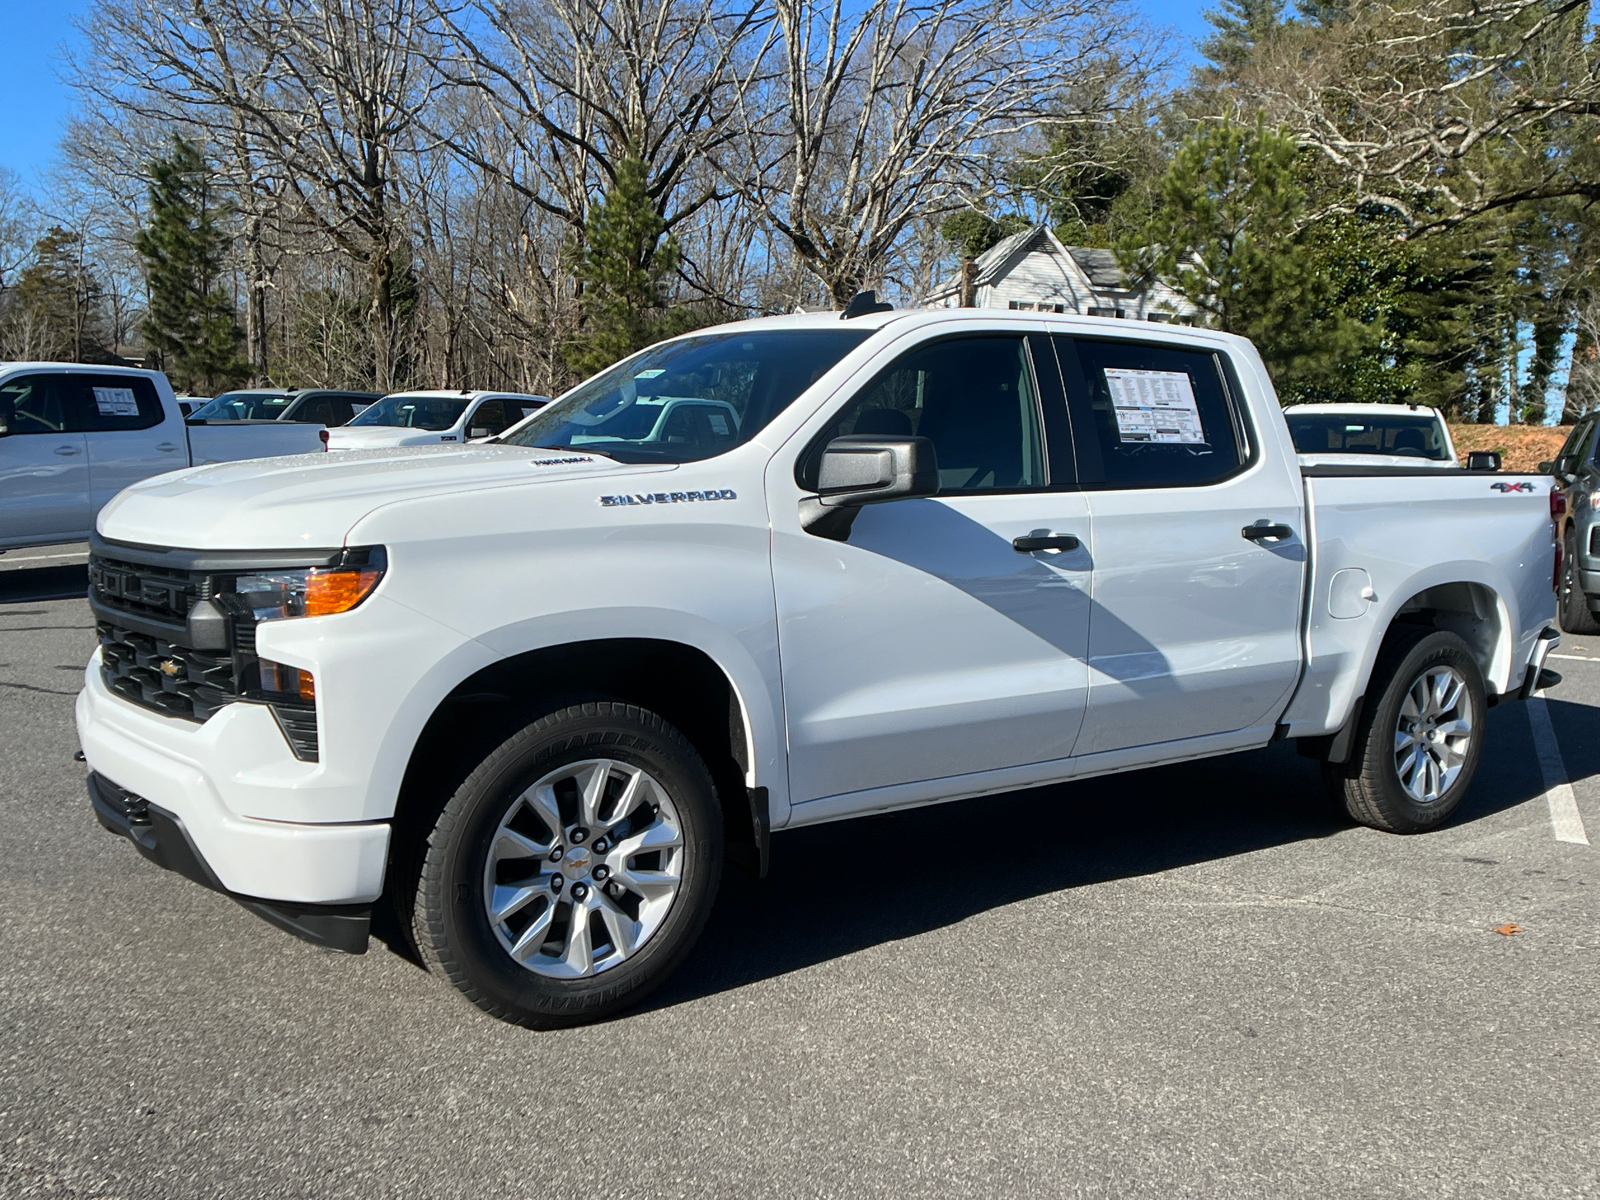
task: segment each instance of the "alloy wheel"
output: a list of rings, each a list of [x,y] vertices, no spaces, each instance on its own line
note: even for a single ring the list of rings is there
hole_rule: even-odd
[[[1394,764],[1402,787],[1413,800],[1421,804],[1437,803],[1455,782],[1466,761],[1474,732],[1471,694],[1462,675],[1452,667],[1440,665],[1428,668],[1413,682],[1401,704],[1394,737]]]
[[[483,886],[484,908],[497,940],[516,963],[535,974],[556,979],[581,979],[608,970],[637,954],[662,925],[683,883],[685,844],[681,819],[670,795],[649,773],[629,763],[608,759],[589,759],[564,765],[540,778],[514,800],[498,825],[487,856]]]

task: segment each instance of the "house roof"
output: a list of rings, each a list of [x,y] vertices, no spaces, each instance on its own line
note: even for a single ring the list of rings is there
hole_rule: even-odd
[[[1126,278],[1112,250],[1098,248],[1074,246],[1065,248],[1096,289],[1125,290],[1127,286]]]

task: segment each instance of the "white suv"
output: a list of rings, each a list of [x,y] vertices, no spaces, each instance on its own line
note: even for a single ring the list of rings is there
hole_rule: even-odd
[[[329,431],[328,450],[371,449],[418,445],[457,444],[502,433],[550,401],[547,396],[485,391],[436,390],[395,393],[372,404],[345,425]]]

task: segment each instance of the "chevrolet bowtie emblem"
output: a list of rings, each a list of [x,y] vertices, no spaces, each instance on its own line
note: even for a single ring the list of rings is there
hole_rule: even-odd
[[[182,664],[176,660],[170,658],[160,662],[158,665],[161,672],[168,677],[173,677],[178,675],[182,670]]]

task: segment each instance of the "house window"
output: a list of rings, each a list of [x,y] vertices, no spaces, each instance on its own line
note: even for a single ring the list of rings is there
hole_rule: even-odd
[[[1090,306],[1087,310],[1087,315],[1097,317],[1114,317],[1118,315],[1116,310],[1108,307],[1094,306]]]

